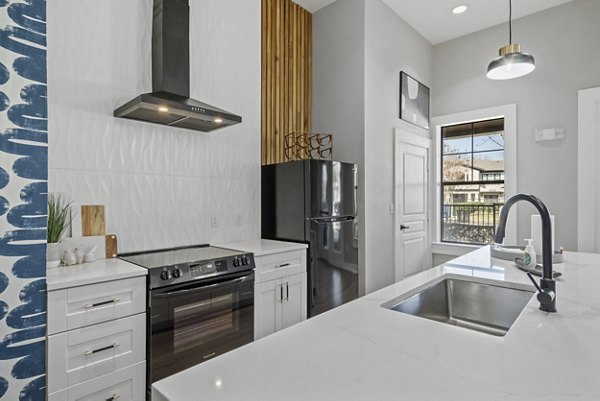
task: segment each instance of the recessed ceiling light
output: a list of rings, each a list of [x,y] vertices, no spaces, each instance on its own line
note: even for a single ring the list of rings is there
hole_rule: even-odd
[[[464,13],[468,8],[466,5],[459,5],[452,9],[452,13],[457,15],[460,14]]]

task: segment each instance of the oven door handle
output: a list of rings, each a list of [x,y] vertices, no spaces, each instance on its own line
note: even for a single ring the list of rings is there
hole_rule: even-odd
[[[204,291],[208,289],[213,288],[217,286],[228,285],[241,283],[247,281],[252,275],[245,276],[230,280],[216,283],[208,285],[201,285],[197,287],[189,289],[181,290],[176,290],[164,293],[155,294],[153,297],[161,298],[173,295],[183,295],[198,292]]]

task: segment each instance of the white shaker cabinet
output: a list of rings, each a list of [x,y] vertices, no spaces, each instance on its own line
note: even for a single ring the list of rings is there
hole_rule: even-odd
[[[303,244],[269,240],[256,240],[235,243],[221,244],[217,246],[253,253],[255,262],[255,276],[254,339],[256,340],[307,319],[307,245]]]
[[[256,283],[255,288],[255,339],[258,339],[306,319],[307,303],[306,285],[307,287],[306,273],[301,273],[283,277],[282,279],[271,280],[261,283]]]
[[[145,369],[146,346],[146,282],[145,271],[131,264],[131,271],[120,261],[99,263],[71,267],[67,270],[49,272],[48,310],[47,385],[48,401],[90,401],[97,400],[144,401],[146,396]],[[97,277],[103,268],[106,272],[105,277]],[[91,274],[95,275],[95,280],[85,279]],[[119,278],[118,271],[124,272]]]

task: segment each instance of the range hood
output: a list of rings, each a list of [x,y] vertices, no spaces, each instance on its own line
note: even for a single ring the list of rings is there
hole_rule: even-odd
[[[152,82],[153,92],[142,94],[118,108],[114,112],[114,116],[165,125],[207,132],[239,123],[243,120],[240,116],[190,98],[190,61],[189,38],[189,5],[188,0],[154,0],[152,43]]]

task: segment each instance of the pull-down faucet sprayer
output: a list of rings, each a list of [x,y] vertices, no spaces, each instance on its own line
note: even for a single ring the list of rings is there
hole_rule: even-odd
[[[505,202],[501,212],[497,230],[495,236],[495,243],[502,244],[505,235],[505,231],[508,215],[510,210],[513,205],[520,201],[526,201],[532,204],[538,211],[541,217],[542,227],[542,268],[543,272],[539,286],[530,273],[528,275],[538,291],[537,298],[540,303],[540,310],[548,312],[557,312],[556,303],[556,282],[553,277],[551,234],[551,222],[550,215],[544,203],[538,198],[532,195],[523,194],[519,194],[512,197]]]

